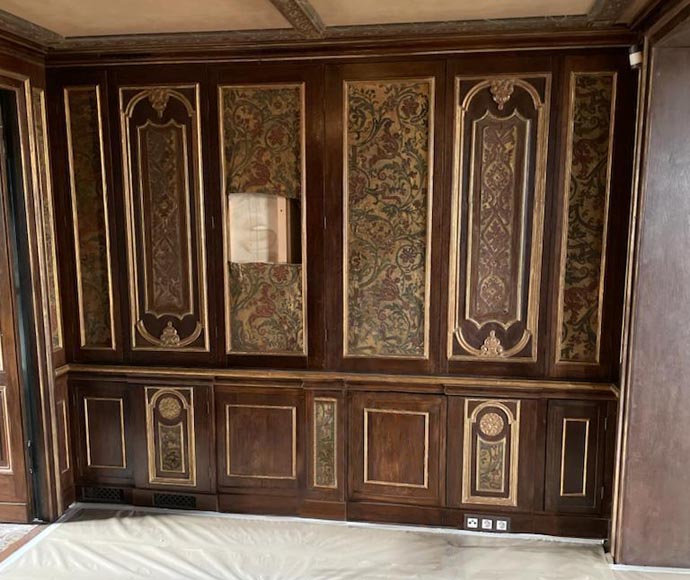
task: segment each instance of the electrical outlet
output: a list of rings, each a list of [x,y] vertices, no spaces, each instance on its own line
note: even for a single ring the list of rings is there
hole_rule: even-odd
[[[505,518],[497,518],[495,522],[495,530],[499,532],[508,532],[509,530],[509,519]]]
[[[489,531],[493,530],[493,520],[488,518],[482,518],[481,523],[481,529],[485,531]]]
[[[465,528],[468,529],[478,529],[479,527],[479,521],[477,517],[470,517],[466,516],[465,521]]]

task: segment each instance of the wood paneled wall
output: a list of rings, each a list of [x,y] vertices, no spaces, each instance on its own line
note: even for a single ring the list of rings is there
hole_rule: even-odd
[[[462,526],[464,513],[509,513],[514,530],[604,537],[610,509],[612,434],[622,302],[635,88],[624,50],[607,49],[331,61],[56,68],[49,71],[50,126],[58,215],[71,216],[70,227],[58,233],[64,318],[65,343],[73,366],[70,387],[76,478],[82,497],[259,512]],[[270,192],[300,206],[299,252],[285,263],[234,263],[230,255],[229,196]]]

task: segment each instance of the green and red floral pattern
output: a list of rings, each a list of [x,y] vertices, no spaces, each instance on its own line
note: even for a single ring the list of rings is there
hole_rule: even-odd
[[[301,111],[301,86],[269,87],[223,87],[221,91],[222,99],[223,145],[225,167],[226,193],[264,193],[280,195],[290,198],[300,198],[302,194]]]
[[[230,263],[230,313],[231,351],[242,353],[304,353],[302,280],[302,266],[298,264],[246,263]]]
[[[426,350],[426,295],[429,180],[432,82],[428,80],[351,82],[347,84],[347,125],[346,130],[347,178],[347,281],[347,331],[346,354],[356,356],[424,357]]]
[[[569,188],[567,194],[567,240],[563,275],[561,344],[560,361],[593,363],[598,360],[600,324],[600,287],[603,276],[602,270],[607,203],[610,148],[610,128],[614,82],[613,74],[580,74],[573,76],[574,88],[572,141]]]

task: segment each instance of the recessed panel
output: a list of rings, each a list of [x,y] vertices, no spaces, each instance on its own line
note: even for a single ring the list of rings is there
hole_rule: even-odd
[[[126,456],[123,400],[119,398],[88,396],[83,398],[84,411],[87,467],[93,469],[127,469]]]

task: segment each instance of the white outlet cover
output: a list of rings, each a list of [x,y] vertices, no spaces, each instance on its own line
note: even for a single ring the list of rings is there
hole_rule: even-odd
[[[477,529],[479,527],[479,523],[477,518],[467,518],[467,522],[466,524],[467,528]]]
[[[508,523],[507,520],[497,519],[496,522],[496,530],[501,531],[507,531],[508,527]]]
[[[493,528],[493,521],[490,519],[482,519],[481,526],[483,530],[492,530]]]

